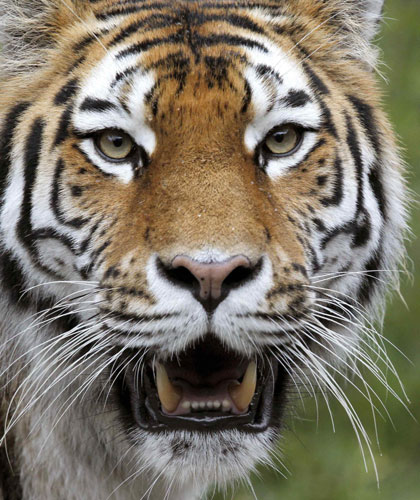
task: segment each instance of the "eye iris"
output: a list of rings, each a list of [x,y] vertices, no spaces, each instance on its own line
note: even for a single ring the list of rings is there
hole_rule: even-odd
[[[97,143],[98,147],[103,154],[108,157],[115,160],[119,160],[124,159],[129,156],[132,150],[134,145],[132,139],[128,135],[121,132],[113,131],[105,131],[100,135]]]
[[[290,153],[295,149],[299,141],[300,137],[298,131],[294,127],[288,126],[289,127],[284,127],[272,133],[266,140],[265,144],[269,151],[274,154],[283,155]]]

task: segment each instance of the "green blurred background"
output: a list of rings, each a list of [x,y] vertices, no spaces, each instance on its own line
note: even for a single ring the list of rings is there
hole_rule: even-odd
[[[420,426],[404,407],[390,395],[385,396],[385,402],[395,426],[388,420],[378,419],[380,450],[376,442],[370,407],[356,391],[349,387],[345,390],[362,419],[373,441],[373,449],[380,479],[379,490],[372,464],[368,458],[368,473],[364,470],[363,460],[351,425],[340,406],[331,400],[336,429],[334,434],[326,405],[320,404],[319,421],[317,425],[315,404],[312,399],[305,400],[305,410],[298,408],[300,418],[288,422],[289,427],[279,447],[289,473],[278,462],[276,467],[286,475],[286,479],[272,470],[262,468],[252,478],[255,495],[246,487],[228,493],[224,498],[238,500],[284,500],[420,500]],[[405,158],[409,165],[409,181],[416,194],[420,191],[420,0],[386,0],[385,22],[378,42],[383,52],[384,65],[380,68],[390,82],[383,82],[385,106],[389,113],[403,145]],[[410,410],[420,423],[420,287],[420,241],[414,238],[408,246],[414,269],[414,282],[403,278],[402,293],[407,303],[408,309],[399,297],[395,296],[389,305],[383,333],[412,360],[412,365],[392,347],[388,347],[388,353],[397,368],[411,401]],[[414,205],[412,212],[412,228],[415,235],[420,235],[420,209]],[[372,377],[368,377],[371,384],[382,396],[385,392]],[[215,495],[214,500],[220,500],[224,497]],[[395,380],[392,385],[397,388]]]

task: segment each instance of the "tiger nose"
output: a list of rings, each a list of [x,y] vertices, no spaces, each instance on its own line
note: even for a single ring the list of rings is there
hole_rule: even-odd
[[[166,275],[172,282],[189,289],[208,312],[212,312],[227,296],[232,289],[238,287],[250,278],[256,266],[253,266],[248,258],[242,255],[237,255],[226,261],[213,263],[201,263],[187,256],[181,255],[174,258],[171,264],[170,268],[166,268]]]

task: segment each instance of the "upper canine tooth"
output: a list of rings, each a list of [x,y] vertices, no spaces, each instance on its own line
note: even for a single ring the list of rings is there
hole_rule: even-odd
[[[245,373],[242,383],[239,385],[233,385],[229,388],[229,392],[231,397],[239,411],[245,411],[248,407],[255,393],[256,388],[257,374],[257,368],[255,362],[250,362]]]
[[[163,409],[169,412],[175,411],[182,398],[182,390],[177,387],[173,385],[169,378],[166,370],[164,366],[158,363],[156,365],[156,382],[159,398],[161,402]]]

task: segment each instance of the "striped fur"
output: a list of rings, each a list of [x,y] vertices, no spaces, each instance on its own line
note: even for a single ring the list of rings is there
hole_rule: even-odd
[[[280,422],[260,434],[244,435],[234,430],[208,434],[180,432],[152,434],[133,427],[122,410],[114,384],[122,362],[145,349],[165,357],[175,356],[210,331],[230,348],[251,356],[271,351],[288,372],[291,387],[332,393],[342,404],[358,434],[370,450],[364,428],[333,375],[350,373],[363,383],[357,360],[386,384],[378,361],[394,370],[370,321],[382,312],[385,290],[398,282],[406,220],[403,169],[390,125],[380,106],[380,96],[372,69],[376,62],[376,50],[371,44],[382,10],[382,0],[215,0],[211,1],[117,0],[0,0],[0,29],[3,46],[0,86],[1,302],[2,314],[0,374],[3,394],[0,415],[4,425],[0,461],[6,479],[0,484],[5,498],[40,499],[122,499],[141,498],[194,499],[213,483],[221,487],[245,475],[259,462],[266,463],[281,428]],[[257,278],[230,293],[210,318],[189,292],[163,280],[158,267],[181,253],[203,262],[216,262],[242,253],[262,265]],[[99,154],[91,137],[106,128],[123,130],[136,141],[138,156],[116,165]],[[268,157],[262,146],[270,129],[289,122],[304,130],[301,146],[290,157]],[[5,452],[8,444],[14,472],[9,472]]]

